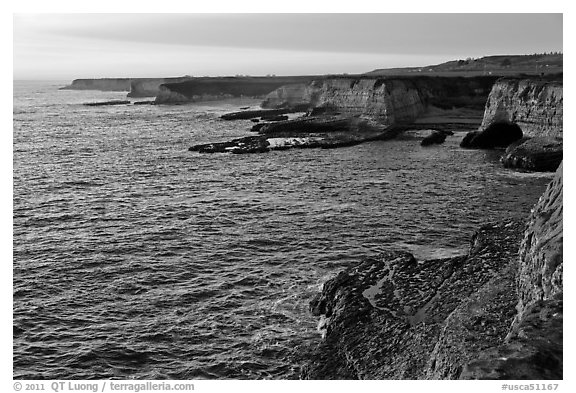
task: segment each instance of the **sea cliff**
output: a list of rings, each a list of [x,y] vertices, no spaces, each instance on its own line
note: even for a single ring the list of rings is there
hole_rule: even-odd
[[[306,85],[283,86],[267,95],[262,104],[263,107],[271,108],[285,106],[308,104],[310,107],[341,112],[346,114],[366,116],[385,124],[412,122],[423,114],[430,106],[446,109],[460,108],[483,109],[496,77],[487,76],[470,78],[458,77],[406,77],[386,78],[364,77],[337,77],[318,79]]]
[[[506,78],[498,80],[494,85],[486,103],[482,123],[477,131],[470,131],[461,142],[461,146],[466,148],[489,149],[507,149],[500,160],[505,167],[534,171],[555,171],[563,160],[563,89],[561,76],[551,76],[547,80],[539,78],[521,79]]]
[[[563,134],[563,85],[561,81],[551,81],[535,79],[525,79],[505,78],[497,81],[493,87],[486,103],[484,118],[480,129],[484,130],[491,124],[498,122],[516,123],[521,129],[525,137],[543,137],[562,138]]]
[[[131,78],[103,78],[101,79],[77,79],[73,80],[71,84],[67,86],[60,88],[62,90],[90,90],[113,91],[130,91]]]
[[[181,82],[171,83],[166,83],[161,85],[155,100],[157,104],[166,104],[192,102],[223,99],[234,97],[262,97],[276,89],[284,85],[297,84],[311,81],[314,77],[307,76],[285,77],[218,77],[192,78]]]
[[[408,128],[433,129],[438,131],[423,144],[441,143],[453,130],[470,129],[470,112],[477,113],[477,123],[472,119],[475,128],[479,125],[484,104],[495,78],[491,77],[459,78],[416,77],[409,78],[326,77],[315,80],[308,84],[283,85],[267,95],[261,106],[295,112],[310,109],[305,116],[294,119],[277,119],[273,124],[261,122],[257,117],[258,111],[246,111],[222,116],[223,119],[246,119],[253,115],[253,120],[259,123],[251,128],[259,134],[224,142],[212,143],[192,146],[189,150],[204,153],[219,153],[228,152],[238,154],[268,152],[272,150],[295,148],[332,148],[350,146],[370,141],[392,139]],[[178,91],[183,84],[171,87],[165,84],[161,89],[162,95],[157,97],[157,101],[190,102],[190,96]],[[452,115],[444,119],[439,118],[438,114],[450,110]],[[424,121],[431,111],[435,114],[429,118],[433,123]],[[199,88],[188,91],[203,91]]]
[[[353,79],[339,78],[337,79],[329,79],[312,83],[305,92],[307,100],[312,107],[332,109],[348,115],[359,115],[368,117],[383,124],[392,124],[402,122],[409,122],[414,120],[425,110],[425,98],[419,90],[417,85],[411,81],[403,80],[363,79]]]
[[[135,78],[131,79],[130,84],[130,92],[128,93],[128,97],[155,97],[159,94],[160,86],[165,83],[175,83],[184,81],[190,79],[190,77],[175,77],[173,78]]]
[[[317,347],[311,349],[302,369],[302,378],[314,379],[562,379],[562,260],[562,165],[531,213],[527,223],[506,221],[484,225],[472,237],[468,254],[458,257],[425,261],[418,261],[409,253],[398,251],[384,252],[380,257],[368,259],[348,268],[324,284],[322,291],[310,304],[311,312],[320,317],[319,325],[324,337]]]

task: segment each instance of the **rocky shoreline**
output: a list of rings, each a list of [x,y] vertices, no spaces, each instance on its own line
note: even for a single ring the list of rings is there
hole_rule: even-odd
[[[260,95],[275,87],[264,99],[261,110],[245,110],[223,115],[221,121],[252,120],[251,134],[228,141],[194,145],[189,148],[191,152],[246,154],[301,148],[339,148],[372,141],[393,139],[417,130],[426,130],[427,135],[418,137],[423,147],[440,144],[453,131],[470,130],[461,143],[461,148],[501,150],[503,166],[520,170],[557,172],[555,177],[525,222],[507,220],[482,226],[472,237],[468,254],[459,257],[421,261],[405,251],[389,251],[351,266],[324,284],[322,291],[310,304],[310,312],[318,318],[322,339],[313,347],[301,348],[301,379],[563,379],[562,285],[563,281],[562,227],[563,93],[561,81],[505,78],[403,78],[339,77],[305,81],[295,79],[287,86],[274,79],[222,80],[219,87],[200,80],[161,85],[154,103],[183,103],[245,94]],[[283,116],[307,110],[306,114],[294,119],[287,119]],[[111,102],[97,105],[119,104]]]
[[[370,141],[392,139],[398,134],[399,130],[393,127],[384,127],[367,119],[338,116],[312,116],[291,120],[286,120],[269,123],[260,123],[256,127],[258,135],[239,138],[224,142],[195,145],[188,150],[203,153],[228,153],[238,154],[261,153],[277,150],[285,150],[293,148],[321,148],[325,149],[351,146]]]
[[[261,105],[264,109],[257,111],[242,111],[221,116],[225,120],[250,119],[259,122],[250,130],[259,134],[226,142],[191,146],[189,150],[205,153],[219,153],[228,152],[236,154],[257,153],[294,148],[332,148],[349,146],[371,141],[392,139],[408,129],[437,130],[435,134],[425,141],[424,145],[439,144],[454,130],[478,128],[481,118],[480,111],[475,106],[478,100],[486,101],[493,78],[452,79],[448,78],[387,79],[361,78],[327,78],[309,83],[280,87],[268,95]],[[305,115],[295,119],[274,118],[265,123],[253,118],[268,114],[279,115],[308,110]],[[430,101],[440,106],[442,102],[457,103],[458,107],[446,110],[431,106]],[[456,93],[449,93],[447,87],[452,83],[463,84],[455,89]],[[435,115],[449,113],[450,117],[429,116],[432,108]],[[470,124],[470,112],[477,118]]]
[[[476,149],[508,149],[502,157],[504,167],[533,171],[555,171],[562,160],[562,82],[558,80],[477,78],[346,78],[324,78],[324,79],[281,87],[268,94],[261,105],[261,110],[243,111],[222,115],[225,120],[250,119],[257,124],[250,129],[258,134],[219,143],[195,145],[188,150],[204,153],[232,153],[236,154],[259,153],[292,148],[330,148],[350,146],[370,141],[391,139],[402,135],[402,131],[431,130],[420,142],[423,147],[442,144],[447,136],[456,131],[471,130],[461,142],[461,147]],[[285,114],[305,111],[306,115],[296,119],[286,119]]]
[[[563,280],[562,231],[562,88],[559,82],[504,79],[495,84],[488,97],[481,124],[463,139],[461,146],[466,148],[507,150],[501,160],[504,166],[535,171],[556,171],[556,176],[531,212],[528,222],[506,221],[484,225],[472,236],[469,254],[453,258],[419,261],[406,251],[390,251],[349,267],[324,284],[322,291],[310,304],[310,312],[318,317],[322,339],[315,347],[299,348],[302,358],[301,379],[563,379],[562,284]],[[391,139],[405,131],[417,129],[428,122],[422,120],[429,108],[420,88],[415,94],[406,84],[397,84],[406,95],[396,99],[393,83],[389,83],[377,107],[362,103],[366,96],[352,91],[360,82],[340,81],[336,83],[324,81],[311,105],[320,116],[272,125],[257,125],[261,140],[268,135],[288,137],[312,135],[322,119],[366,118],[375,129],[379,127]],[[433,131],[422,140],[421,145],[442,143],[447,129],[431,127]],[[371,96],[382,85],[364,81],[363,91]],[[348,135],[358,131],[335,122],[332,128]],[[292,88],[288,94],[278,93],[274,97],[290,97],[302,104]],[[267,144],[261,151],[269,151]]]
[[[319,317],[323,339],[315,348],[308,348],[300,376],[305,379],[562,379],[562,165],[554,179],[530,215],[528,222],[506,221],[484,225],[472,237],[468,254],[460,257],[423,261],[419,261],[407,252],[391,251],[348,268],[324,284],[322,291],[310,304],[310,311]]]
[[[507,149],[500,160],[505,167],[531,171],[554,172],[559,166],[563,158],[563,89],[561,81],[553,81],[534,79],[503,78],[497,81],[493,87],[487,101],[481,126],[478,130],[469,132],[462,141],[461,146],[465,148],[486,149]]]

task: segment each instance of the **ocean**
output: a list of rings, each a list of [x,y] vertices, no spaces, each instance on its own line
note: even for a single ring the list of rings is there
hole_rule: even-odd
[[[219,116],[246,106],[257,107],[259,100],[241,99],[173,106],[134,105],[87,107],[81,103],[125,99],[126,92],[57,90],[68,82],[14,82],[13,122],[13,378],[26,379],[298,379],[301,347],[319,342],[317,319],[308,312],[308,303],[326,281],[347,266],[387,249],[408,250],[421,260],[466,254],[470,237],[480,224],[505,218],[526,218],[553,174],[527,174],[500,167],[499,152],[460,149],[463,131],[448,137],[444,145],[422,148],[417,139],[380,141],[331,150],[307,149],[244,155],[195,153],[187,150],[190,145],[249,135],[250,120],[224,121]]]

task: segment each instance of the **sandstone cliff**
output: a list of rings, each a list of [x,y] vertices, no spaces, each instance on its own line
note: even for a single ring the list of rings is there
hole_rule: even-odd
[[[311,311],[320,317],[324,339],[305,356],[302,378],[315,379],[562,379],[562,363],[562,166],[531,214],[527,228],[521,223],[512,221],[484,226],[473,236],[468,256],[419,262],[410,254],[403,252],[389,252],[350,267],[327,282],[318,297],[311,302]]]
[[[287,106],[295,106],[305,104],[310,104],[307,100],[307,93],[308,84],[302,83],[287,85],[282,86],[267,94],[261,105],[262,108],[277,108]]]
[[[155,97],[159,94],[160,86],[165,83],[175,83],[184,81],[190,79],[190,77],[176,77],[174,78],[139,78],[131,79],[130,86],[130,92],[128,93],[128,97]]]
[[[563,164],[561,164],[554,179],[550,184],[531,213],[525,235],[520,248],[519,287],[519,313],[523,312],[530,303],[540,300],[547,300],[562,292],[563,260]]]
[[[157,104],[181,104],[193,102],[222,100],[221,99],[231,98],[234,96],[227,94],[218,94],[214,95],[204,94],[189,95],[173,90],[169,86],[165,84],[161,84],[158,89],[158,93],[157,94],[154,102]]]
[[[232,152],[238,154],[267,152],[271,150],[293,148],[329,148],[344,147],[370,141],[391,139],[410,128],[433,129],[439,131],[424,142],[442,143],[447,134],[451,134],[453,130],[470,129],[471,120],[474,128],[478,126],[482,112],[477,108],[480,102],[482,109],[495,77],[459,78],[422,77],[400,78],[331,77],[317,79],[308,84],[300,83],[281,86],[267,95],[261,106],[289,112],[310,111],[301,119],[277,119],[277,124],[259,123],[251,130],[260,133],[259,137],[246,137],[222,143],[214,143],[191,146],[190,150],[205,153]],[[156,102],[188,102],[192,100],[207,100],[205,96],[195,97],[191,94],[210,91],[221,93],[225,91],[231,94],[241,88],[245,92],[259,86],[248,78],[238,78],[229,81],[223,80],[220,87],[211,85],[209,90],[193,81],[162,85]],[[260,111],[245,111],[222,116],[223,120],[255,117]],[[439,113],[445,113],[448,108],[453,117],[449,116],[445,119],[439,119]],[[471,112],[477,115],[474,119],[469,118]],[[275,80],[265,80],[268,85]],[[249,84],[243,87],[237,84]]]
[[[130,78],[103,78],[101,79],[74,79],[71,85],[60,88],[62,90],[89,90],[112,91],[130,91]]]
[[[399,80],[359,79],[350,79],[340,78],[338,79],[329,79],[319,82],[312,83],[305,92],[307,101],[314,107],[333,108],[338,111],[346,114],[367,116],[384,124],[390,124],[413,121],[425,110],[424,98],[415,84],[409,81]]]
[[[233,97],[262,97],[276,89],[284,85],[298,84],[311,81],[313,78],[309,76],[297,76],[295,77],[211,77],[193,78],[180,82],[162,84],[156,99],[156,104],[165,104],[202,101]]]
[[[533,137],[542,137],[563,138],[563,87],[562,82],[533,79],[517,79],[505,78],[497,81],[494,85],[486,103],[485,112],[480,130],[486,129],[491,124],[497,122],[507,122],[517,124],[522,130],[524,136]]]
[[[272,107],[307,104],[317,110],[334,111],[344,114],[368,117],[384,124],[409,123],[417,119],[431,106],[447,109],[458,108],[483,108],[493,83],[497,79],[493,77],[457,78],[423,77],[395,78],[338,77],[317,79],[308,85],[283,86],[267,95],[261,106]]]
[[[559,166],[554,179],[531,212],[521,245],[516,267],[517,312],[506,338],[502,344],[488,349],[477,354],[476,359],[467,365],[460,376],[461,379],[563,379],[563,165]]]

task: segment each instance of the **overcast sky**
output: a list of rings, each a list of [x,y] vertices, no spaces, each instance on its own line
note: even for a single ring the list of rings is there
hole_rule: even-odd
[[[103,77],[127,77],[229,75],[241,74],[260,75],[273,74],[282,75],[366,72],[378,68],[435,64],[449,60],[500,54],[524,54],[562,50],[562,14],[15,14],[14,19],[14,79],[65,79]]]

